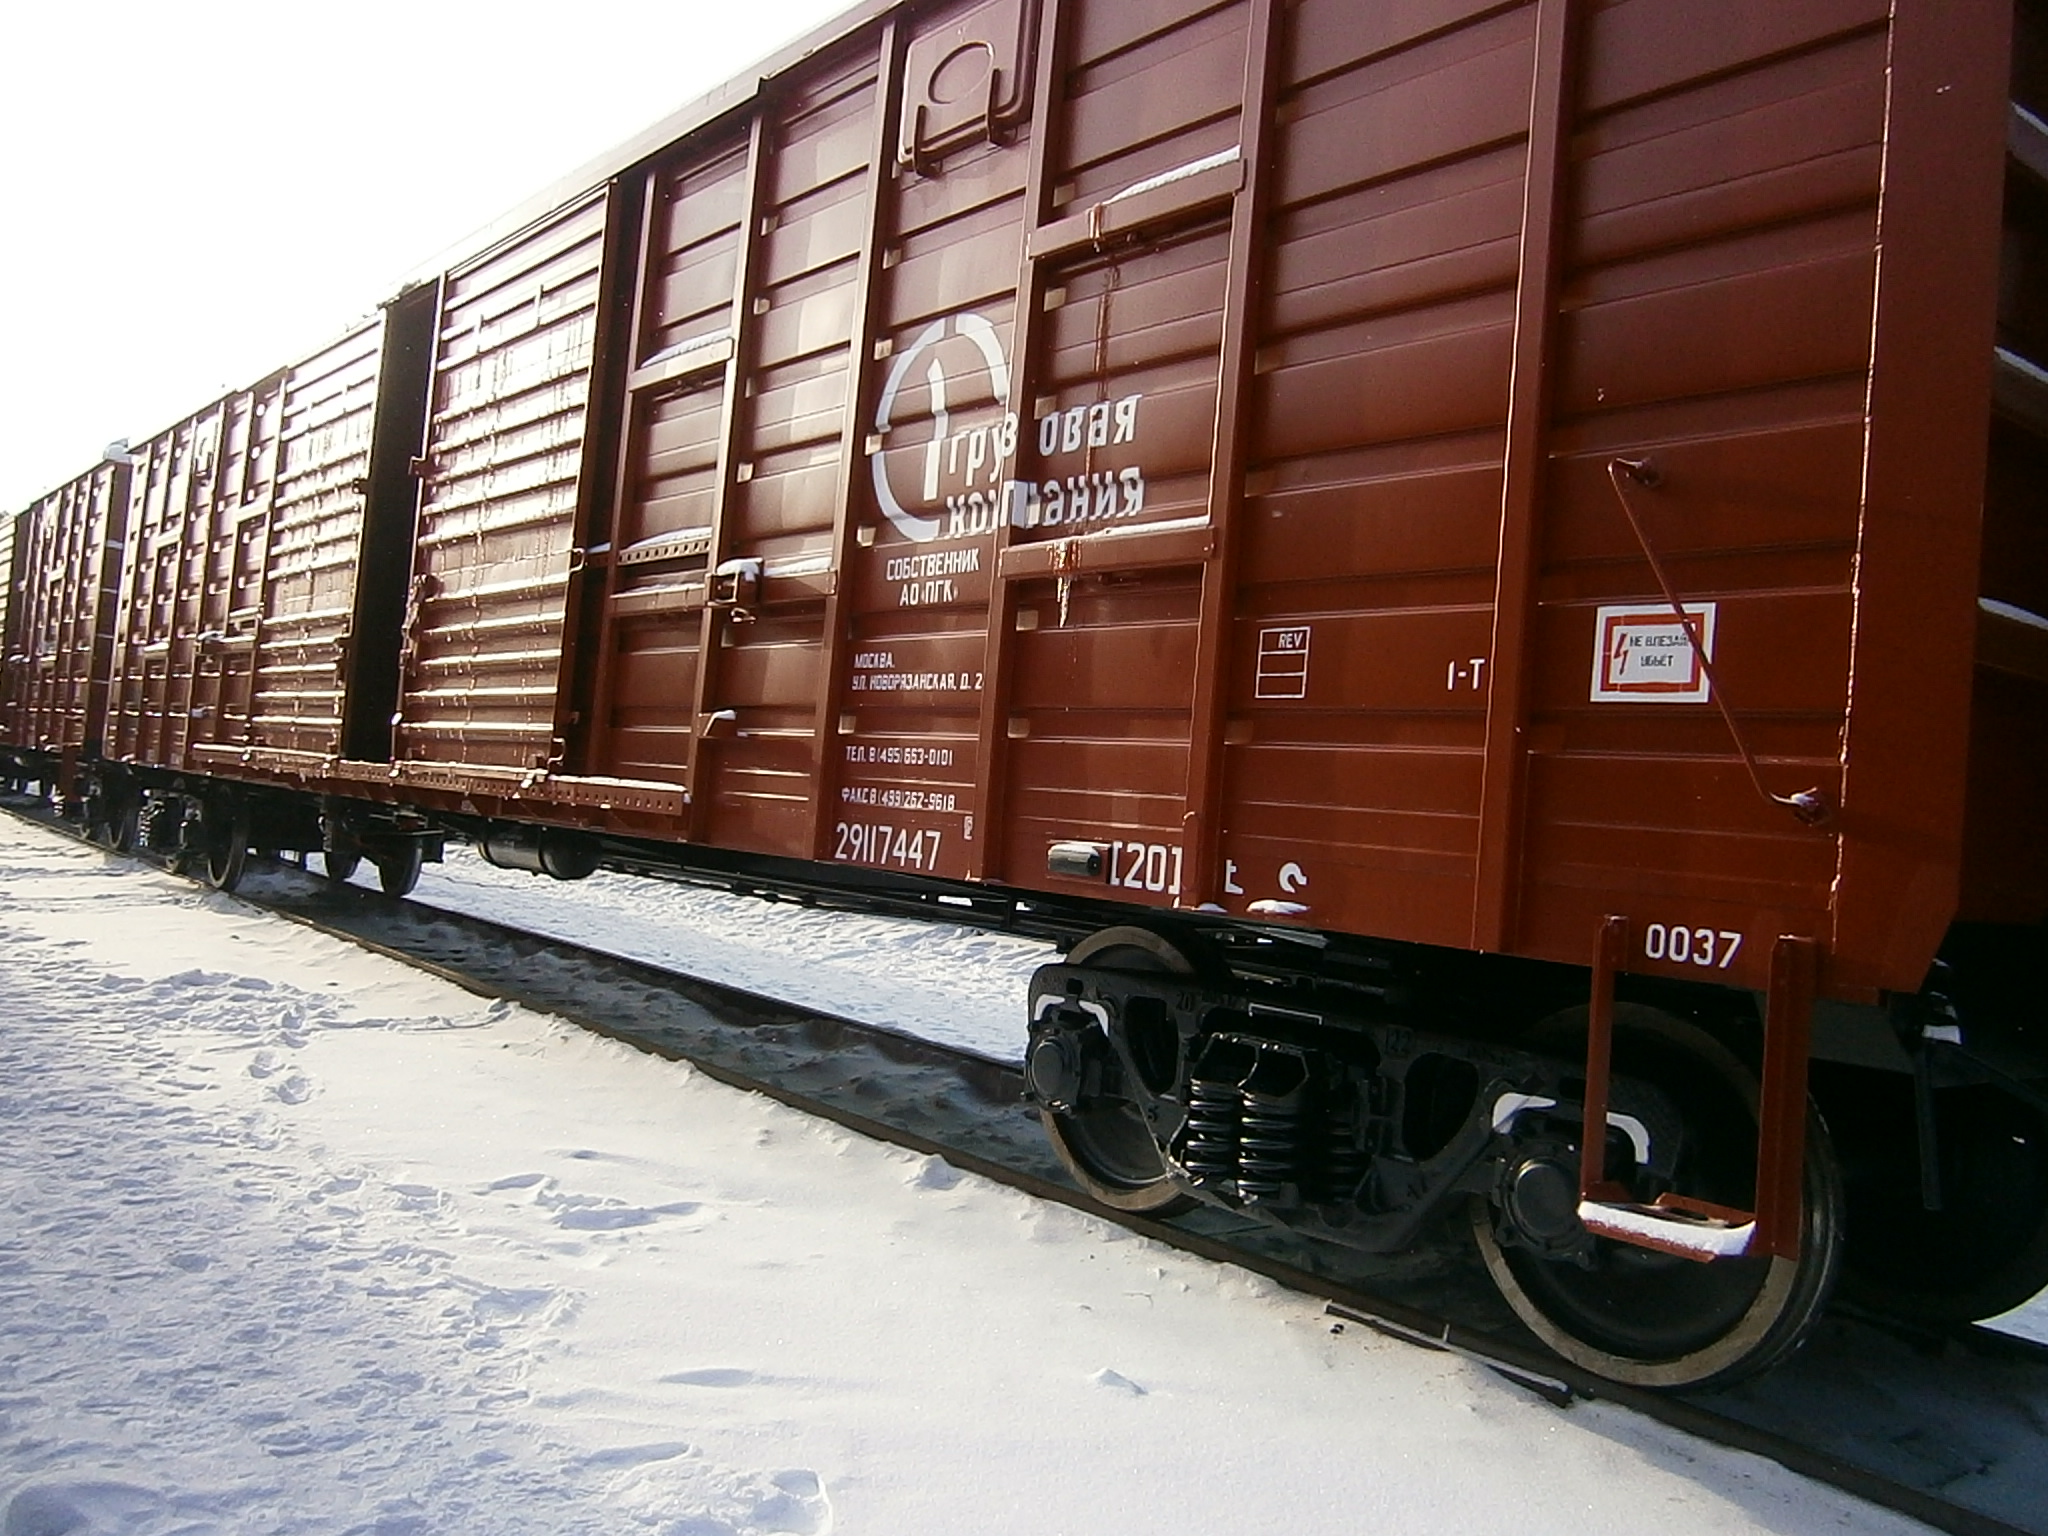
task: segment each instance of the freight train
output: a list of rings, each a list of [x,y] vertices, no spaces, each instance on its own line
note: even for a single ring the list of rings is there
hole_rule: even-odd
[[[1023,1025],[1029,1091],[1073,1176],[1109,1207],[1160,1214],[1205,1201],[1349,1248],[1386,1253],[1463,1223],[1512,1309],[1559,1354],[1609,1378],[1668,1389],[1724,1383],[1784,1357],[1835,1295],[1922,1324],[1991,1316],[2048,1283],[2048,5],[1985,0],[871,0],[643,136],[321,350],[115,453],[21,514],[13,547],[1,722],[13,777],[43,784],[108,845],[153,848],[232,888],[251,851],[317,853],[340,879],[367,858],[397,894],[455,837],[497,863],[571,880],[606,864],[958,910],[1027,907],[1079,936],[1032,984]]]

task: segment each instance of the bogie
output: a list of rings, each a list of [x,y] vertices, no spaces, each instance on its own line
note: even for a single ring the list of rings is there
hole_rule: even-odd
[[[1584,1027],[1571,1019],[1522,1043],[1428,1030],[1422,1013],[1345,994],[1153,962],[1139,945],[1102,936],[1034,976],[1027,1083],[1064,1159],[1091,1193],[1120,1209],[1165,1210],[1177,1199],[1223,1206],[1310,1238],[1378,1254],[1412,1246],[1435,1212],[1469,1201],[1482,1257],[1505,1298],[1545,1343],[1594,1372],[1651,1387],[1680,1388],[1720,1383],[1769,1365],[1797,1346],[1827,1301],[1839,1262],[1843,1230],[1841,1185],[1823,1124],[1808,1128],[1806,1193],[1796,1256],[1744,1255],[1703,1262],[1594,1235],[1581,1221],[1579,1199],[1585,1058]],[[1733,1051],[1696,1025],[1640,1004],[1619,1006],[1602,1164],[1614,1198],[1643,1205],[1678,1196],[1732,1211],[1756,1205],[1757,1082]]]

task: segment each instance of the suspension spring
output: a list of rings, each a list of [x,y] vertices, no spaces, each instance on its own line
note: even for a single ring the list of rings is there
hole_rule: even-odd
[[[1290,1184],[1299,1186],[1307,1158],[1307,1118],[1309,1075],[1306,1061],[1293,1051],[1262,1049],[1256,1064],[1242,1082],[1242,1128],[1238,1186],[1245,1199],[1274,1199]]]
[[[1227,1193],[1237,1173],[1241,1127],[1241,1094],[1235,1083],[1208,1079],[1191,1079],[1182,1165],[1200,1183],[1224,1186]]]
[[[177,846],[182,825],[182,808],[175,802],[162,799],[152,799],[145,804],[140,814],[139,829],[140,840],[145,847],[158,851],[168,850]]]
[[[1272,1099],[1246,1089],[1243,1095],[1242,1133],[1238,1187],[1246,1199],[1269,1199],[1279,1195],[1284,1185],[1299,1182],[1302,1161],[1304,1121],[1302,1097],[1299,1091]]]
[[[1342,1119],[1332,1119],[1324,1125],[1320,1164],[1315,1173],[1315,1198],[1322,1203],[1348,1203],[1353,1199],[1366,1170],[1367,1156],[1358,1143],[1357,1127]]]

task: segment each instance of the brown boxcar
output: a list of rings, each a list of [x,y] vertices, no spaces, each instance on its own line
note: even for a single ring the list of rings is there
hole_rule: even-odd
[[[166,769],[197,768],[196,746],[240,735],[250,713],[250,670],[245,621],[260,574],[260,528],[269,511],[283,380],[280,374],[221,400],[137,445],[113,664],[106,756],[121,762]]]
[[[1000,1],[859,16],[748,100],[450,274],[442,301],[396,745],[400,781],[731,848],[1274,919],[1329,929],[1585,964],[1601,917],[1633,919],[1632,969],[1762,987],[1776,933],[1819,939],[1829,996],[1913,990],[1956,913],[2037,918],[2048,905],[2040,848],[1967,781],[2026,771],[1970,730],[1975,641],[2048,604],[2016,560],[2002,608],[1975,601],[2009,110],[2004,7],[1551,4],[1037,5]],[[2002,864],[2006,905],[1964,895],[1964,848]],[[1048,868],[1049,848],[1099,845],[1099,873]],[[2007,291],[2022,306],[2039,270],[2017,255]],[[1693,616],[1712,681],[1666,598]]]
[[[138,830],[126,820],[169,775],[278,779],[307,787],[327,779],[343,756],[388,756],[402,594],[413,499],[410,458],[416,449],[433,287],[408,293],[319,353],[157,434],[138,449],[111,669],[112,701],[100,782],[105,813],[94,829],[123,842]],[[253,823],[235,840],[232,798],[157,799],[168,819],[140,829],[155,846],[205,852],[217,876],[238,870],[248,836],[266,847],[322,846],[311,805],[271,796],[253,802]],[[353,858],[358,840],[350,837],[336,856]]]
[[[114,596],[127,516],[130,469],[123,445],[116,445],[105,462],[35,503],[14,520],[5,639],[4,681],[0,681],[0,740],[15,751],[17,773],[50,781],[65,800],[76,799],[78,765],[100,755],[105,724]]]

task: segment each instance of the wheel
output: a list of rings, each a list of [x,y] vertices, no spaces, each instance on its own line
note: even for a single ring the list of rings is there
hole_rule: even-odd
[[[422,867],[422,850],[417,840],[407,839],[376,859],[380,887],[388,896],[403,897],[410,894],[416,886]]]
[[[1849,1229],[1842,1287],[1844,1300],[1910,1322],[1939,1325],[1972,1322],[2010,1311],[2048,1288],[2048,1117],[1994,1086],[1944,1088],[1935,1093],[1935,1124],[1944,1208],[1928,1212],[1922,1197],[1909,1079],[1859,1084],[1864,1101],[1891,1101],[1866,1119],[1846,1102],[1841,1113],[1857,1128],[1846,1165]]]
[[[131,794],[124,794],[115,810],[111,826],[109,846],[115,852],[126,855],[135,852],[139,836],[140,802]]]
[[[205,809],[203,823],[205,846],[202,871],[207,884],[225,893],[237,889],[246,870],[250,836],[250,815],[246,797],[237,796],[210,802]]]
[[[1607,1239],[1594,1238],[1590,1266],[1500,1243],[1490,1206],[1475,1201],[1474,1236],[1493,1280],[1517,1315],[1549,1347],[1575,1365],[1624,1384],[1665,1390],[1724,1385],[1766,1368],[1795,1350],[1820,1315],[1832,1290],[1842,1251],[1844,1196],[1832,1145],[1818,1113],[1808,1113],[1801,1254],[1797,1262],[1763,1255],[1699,1262]],[[1746,1209],[1753,1199],[1757,1141],[1757,1086],[1754,1076],[1730,1051],[1704,1032],[1656,1009],[1620,1004],[1615,1013],[1614,1069],[1661,1089],[1681,1115],[1685,1138],[1672,1193]],[[1574,1010],[1544,1044],[1557,1048],[1584,1042],[1584,1010]],[[1644,1200],[1666,1191],[1637,1190]]]
[[[88,838],[104,848],[113,849],[117,847],[121,818],[123,813],[119,796],[102,782],[95,780],[85,796],[84,807],[85,832]]]
[[[1105,1097],[1064,1111],[1041,1109],[1040,1116],[1056,1155],[1084,1190],[1100,1204],[1129,1213],[1167,1217],[1190,1209],[1197,1203],[1171,1183],[1159,1146],[1138,1107],[1126,1099]],[[1197,963],[1183,948],[1148,930],[1120,926],[1087,937],[1069,952],[1066,963],[1126,971],[1194,975]]]
[[[346,884],[353,876],[361,864],[362,854],[358,850],[338,851],[329,849],[322,852],[322,872],[327,880],[336,884]]]

